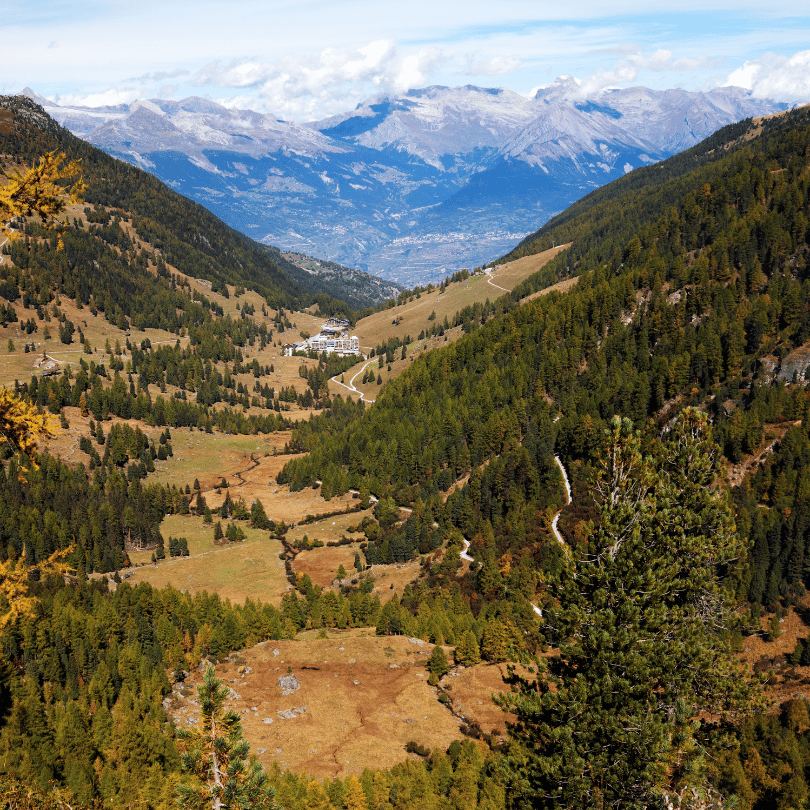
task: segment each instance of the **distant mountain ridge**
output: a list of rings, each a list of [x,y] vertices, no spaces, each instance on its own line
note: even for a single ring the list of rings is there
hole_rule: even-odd
[[[275,246],[259,243],[229,226],[200,204],[176,193],[157,178],[127,163],[118,160],[70,133],[45,112],[37,98],[29,96],[0,96],[0,153],[5,161],[30,164],[46,151],[57,150],[80,161],[87,186],[86,203],[118,210],[133,218],[136,230],[143,240],[160,249],[166,261],[191,276],[210,281],[216,288],[231,284],[255,289],[274,305],[303,308],[317,303],[330,311],[333,307],[359,309],[379,304],[399,294],[401,288],[357,270],[303,256],[287,258]],[[132,265],[130,272],[133,278],[141,273]]]
[[[105,108],[61,107],[45,101],[47,112],[76,134],[116,156],[149,170],[180,192],[200,202],[237,229],[285,250],[317,255],[410,285],[435,279],[462,266],[476,266],[501,254],[573,201],[629,171],[673,155],[733,121],[784,109],[784,105],[752,97],[746,90],[730,87],[701,92],[639,88],[607,90],[585,98],[571,79],[540,90],[531,98],[503,89],[434,86],[369,101],[350,112],[303,126],[253,111],[230,109],[199,97],[175,101],[152,100]]]

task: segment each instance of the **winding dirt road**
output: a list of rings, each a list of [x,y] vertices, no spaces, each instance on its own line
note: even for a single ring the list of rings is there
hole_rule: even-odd
[[[373,360],[369,360],[353,375],[347,384],[338,379],[338,376],[331,378],[332,381],[350,391],[359,395],[361,401],[372,405],[376,400],[366,398],[365,393],[355,387],[355,381],[359,376],[365,372],[366,368],[374,362]]]
[[[511,293],[511,290],[501,286],[497,284],[492,280],[492,276],[493,272],[492,269],[485,269],[486,279],[487,284],[497,289],[507,293]]]
[[[559,456],[555,455],[554,459],[559,468],[562,475],[566,491],[566,507],[572,502],[572,493],[569,479],[565,468]],[[558,528],[558,521],[562,511],[561,508],[555,515],[552,521],[551,527],[555,537],[561,545],[567,548],[567,545],[563,537]]]

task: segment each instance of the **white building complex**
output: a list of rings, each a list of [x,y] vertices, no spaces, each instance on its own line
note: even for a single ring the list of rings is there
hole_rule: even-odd
[[[284,354],[289,356],[299,352],[307,352],[312,351],[319,353],[336,354],[342,356],[361,355],[358,336],[350,336],[348,332],[349,325],[347,321],[331,318],[324,323],[319,332],[301,343],[284,346]]]

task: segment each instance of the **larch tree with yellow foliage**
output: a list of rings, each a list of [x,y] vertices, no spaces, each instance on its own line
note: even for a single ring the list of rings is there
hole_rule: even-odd
[[[369,806],[366,796],[359,779],[354,775],[350,775],[346,781],[346,787],[345,802],[346,810],[368,810]]]
[[[9,227],[14,220],[36,218],[46,227],[53,226],[58,216],[63,213],[68,204],[80,201],[85,188],[78,161],[68,159],[63,152],[51,151],[41,156],[33,166],[26,168],[13,168],[0,172],[5,181],[0,187],[0,231],[12,240],[18,233]]]
[[[6,234],[6,240],[13,239],[17,232],[9,227],[14,220],[34,218],[46,227],[51,227],[69,203],[78,202],[85,188],[78,161],[69,161],[63,152],[52,151],[45,154],[31,167],[6,170],[0,173],[5,180],[0,187],[0,234]],[[14,455],[24,456],[33,465],[33,455],[40,441],[54,432],[50,417],[4,388],[0,388],[0,443],[9,447]],[[37,600],[29,593],[29,584],[32,571],[22,558],[0,562],[0,632],[20,618],[33,612]],[[64,560],[70,549],[62,549],[36,566],[40,574],[63,573],[67,570]]]

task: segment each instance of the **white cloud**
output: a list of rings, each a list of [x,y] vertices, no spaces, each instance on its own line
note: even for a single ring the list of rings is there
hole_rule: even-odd
[[[713,0],[707,15],[705,0],[661,0],[652,12],[648,0],[615,0],[607,11],[603,0],[582,0],[566,4],[537,0],[505,0],[495,3],[478,0],[410,0],[405,4],[387,4],[372,0],[234,0],[229,4],[208,0],[141,0],[131,3],[84,0],[58,4],[59,13],[43,13],[48,3],[18,0],[13,14],[0,21],[4,59],[0,90],[12,92],[27,85],[46,95],[108,104],[130,99],[200,95],[298,120],[311,120],[349,109],[365,99],[428,84],[505,86],[523,93],[563,72],[582,77],[583,93],[633,83],[657,87],[709,88],[729,76],[762,94],[803,97],[803,77],[810,72],[806,62],[791,67],[788,54],[808,46],[810,27],[807,0],[783,0],[764,8],[759,0]],[[766,52],[782,53],[785,57],[761,57]]]
[[[144,96],[139,88],[112,88],[103,91],[85,94],[64,94],[56,95],[53,100],[59,105],[66,106],[99,107],[131,103]]]
[[[313,55],[270,62],[255,60],[208,64],[193,77],[198,86],[218,89],[222,101],[230,106],[250,106],[285,117],[299,120],[331,114],[355,106],[359,97],[400,92],[425,84],[430,78],[432,70],[441,54],[436,48],[422,48],[402,53],[391,40],[380,39],[353,49],[326,48]],[[235,95],[227,94],[230,89],[245,91]]]
[[[507,74],[519,69],[523,61],[516,56],[510,55],[497,54],[489,56],[484,56],[477,54],[466,57],[464,61],[464,67],[463,72],[468,75],[498,76]]]
[[[696,71],[710,64],[710,58],[693,58],[687,57],[675,58],[672,52],[667,49],[661,48],[651,52],[636,51],[629,53],[611,68],[596,72],[579,83],[582,96],[592,95],[610,87],[623,86],[638,80],[639,76],[645,72],[677,74],[681,82],[685,73]]]
[[[725,84],[743,87],[752,91],[753,96],[791,102],[810,102],[810,50],[803,50],[788,57],[775,54],[767,54],[755,60],[747,61],[728,76]]]

